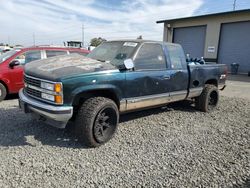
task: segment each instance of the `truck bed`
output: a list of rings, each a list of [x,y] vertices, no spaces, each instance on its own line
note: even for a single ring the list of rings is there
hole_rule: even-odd
[[[190,74],[189,83],[189,90],[191,90],[197,88],[204,87],[204,84],[208,84],[206,83],[217,85],[221,90],[220,86],[224,86],[225,84],[227,69],[226,65],[222,64],[202,64],[198,65],[188,65],[188,69]]]

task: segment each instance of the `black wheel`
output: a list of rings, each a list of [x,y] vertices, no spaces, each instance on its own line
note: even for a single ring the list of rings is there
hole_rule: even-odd
[[[219,95],[218,88],[216,86],[212,85],[206,85],[201,94],[199,97],[197,97],[195,102],[196,108],[204,112],[208,112],[213,111],[216,107],[218,103],[219,99]]]
[[[76,117],[75,124],[75,132],[77,135],[80,142],[89,147],[96,147],[107,142],[112,138],[116,131],[119,119],[119,112],[116,104],[111,100],[107,98],[101,97],[93,97],[95,98],[90,98],[85,101],[80,108]]]
[[[4,85],[0,83],[0,102],[5,99],[6,95],[7,95],[7,91]]]

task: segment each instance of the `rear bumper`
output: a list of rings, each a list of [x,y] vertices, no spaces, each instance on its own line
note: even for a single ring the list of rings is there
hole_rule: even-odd
[[[71,118],[73,114],[73,107],[71,106],[55,106],[44,103],[36,100],[24,94],[23,90],[22,88],[19,92],[19,105],[22,110],[26,113],[31,113],[38,119],[58,128],[65,128],[66,125]]]

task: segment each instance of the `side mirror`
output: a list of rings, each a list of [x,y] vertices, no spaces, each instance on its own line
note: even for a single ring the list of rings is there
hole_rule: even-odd
[[[134,67],[134,63],[132,59],[126,59],[125,61],[124,59],[124,64],[127,70],[128,69],[129,71],[129,69],[133,69]]]
[[[20,63],[18,60],[13,60],[9,65],[10,68],[12,68],[21,64]]]

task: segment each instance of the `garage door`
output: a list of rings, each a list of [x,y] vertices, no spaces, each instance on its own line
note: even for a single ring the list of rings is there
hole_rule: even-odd
[[[203,56],[204,56],[205,39],[206,35],[206,26],[198,26],[194,27],[176,28],[174,30],[174,35],[173,42],[181,44],[183,47],[185,54],[190,54],[190,57],[199,58]]]
[[[239,68],[239,72],[242,73],[247,73],[250,69],[250,21],[246,22],[242,22],[223,24],[222,25],[221,29],[220,42],[218,54],[218,62],[223,64],[227,64],[229,68],[229,72],[231,70],[230,67],[231,63],[237,63],[240,65]]]

